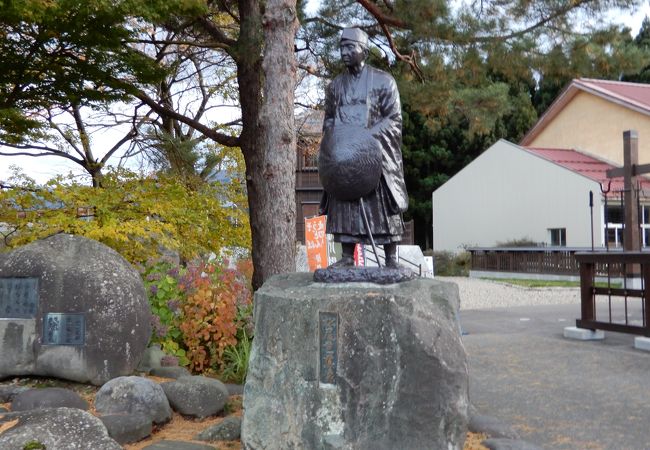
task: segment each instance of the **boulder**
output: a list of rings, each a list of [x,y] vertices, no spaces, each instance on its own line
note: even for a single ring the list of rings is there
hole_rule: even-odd
[[[30,388],[22,386],[13,385],[0,385],[0,403],[11,402],[18,393],[26,391],[30,389]]]
[[[170,378],[177,379],[182,377],[191,376],[191,374],[188,369],[178,366],[173,367],[163,367],[155,368],[151,369],[150,374],[151,375],[164,378]]]
[[[149,373],[152,369],[161,367],[161,360],[166,354],[161,348],[159,344],[152,344],[151,346],[147,347],[144,351],[139,364],[137,370],[141,372]]]
[[[0,377],[30,375],[48,376],[100,385],[112,378],[132,373],[137,366],[151,335],[151,313],[143,283],[136,269],[114,250],[96,241],[82,237],[63,234],[58,234],[21,247],[0,256],[0,302],[0,319],[0,329]]]
[[[118,443],[109,437],[106,428],[98,418],[87,412],[74,408],[53,408],[28,411],[13,415],[11,420],[18,420],[15,424],[0,434],[0,448],[10,450],[22,450],[30,442],[42,443],[47,450],[68,449],[117,450],[123,449]],[[9,425],[12,423],[7,421],[4,425]],[[1,418],[0,425],[3,425]]]
[[[542,448],[536,445],[526,441],[522,440],[503,438],[493,438],[485,440],[481,444],[490,450],[543,450]]]
[[[133,443],[141,440],[151,435],[152,431],[152,422],[149,416],[141,413],[135,413],[131,414],[114,414],[101,416],[100,419],[107,428],[109,436],[120,444]]]
[[[468,431],[476,433],[483,433],[493,438],[519,439],[519,436],[516,430],[510,425],[503,422],[495,417],[477,414],[471,414],[468,425]]]
[[[129,413],[141,413],[157,424],[162,424],[167,422],[171,419],[172,411],[164,391],[158,384],[144,377],[129,376],[131,377],[120,377],[109,381],[100,388],[95,397],[95,408],[99,415]]]
[[[189,442],[170,440],[162,440],[148,446],[144,447],[143,446],[143,450],[218,450],[214,447],[209,445],[199,444]]]
[[[68,389],[52,387],[52,388],[29,389],[18,394],[14,397],[11,407],[12,411],[26,411],[35,409],[54,408],[64,407],[84,410],[88,410],[89,406],[88,402],[72,390]]]
[[[161,385],[173,409],[182,414],[201,418],[216,414],[222,411],[229,396],[228,390],[224,384],[218,380],[201,376],[192,376],[190,377],[182,377],[175,381],[162,383]]]
[[[203,441],[230,441],[239,439],[241,432],[241,418],[235,416],[225,417],[223,421],[209,427],[196,435],[193,439]]]
[[[392,285],[379,285],[368,283],[315,283],[309,274],[274,275],[255,294],[255,333],[243,399],[244,414],[241,440],[244,449],[325,448],[370,449],[462,449],[468,423],[468,372],[467,357],[461,340],[455,307],[458,303],[458,291],[455,285],[431,279],[417,279]]]

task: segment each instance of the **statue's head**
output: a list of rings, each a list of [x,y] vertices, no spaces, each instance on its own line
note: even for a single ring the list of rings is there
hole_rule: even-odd
[[[358,28],[346,28],[341,32],[340,47],[340,52],[343,63],[348,67],[353,67],[362,66],[368,54],[368,36],[365,32]]]

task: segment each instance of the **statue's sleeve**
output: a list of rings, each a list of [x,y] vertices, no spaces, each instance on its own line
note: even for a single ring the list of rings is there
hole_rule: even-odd
[[[380,82],[373,86],[373,104],[371,104],[371,116],[373,125],[370,130],[373,135],[380,143],[382,150],[382,175],[385,180],[398,211],[405,211],[408,207],[408,197],[403,172],[403,165],[401,148],[402,132],[402,122],[400,98],[396,83],[392,77],[386,74],[381,75]]]
[[[376,109],[375,113],[379,120],[375,122],[371,128],[371,133],[383,143],[388,143],[383,141],[387,140],[393,143],[397,140],[401,141],[401,129],[402,125],[401,106],[399,94],[395,81],[392,77],[387,77],[386,81],[378,87],[378,92]]]

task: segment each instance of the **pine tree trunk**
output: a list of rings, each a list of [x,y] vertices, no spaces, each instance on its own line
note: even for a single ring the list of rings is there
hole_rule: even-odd
[[[296,66],[294,48],[294,39],[298,25],[295,0],[267,0],[263,18],[257,0],[240,0],[239,5],[242,19],[239,44],[246,45],[247,49],[239,48],[238,73],[243,125],[241,144],[246,164],[246,169],[254,267],[253,286],[256,290],[273,274],[295,271],[295,168],[294,91],[296,79]]]

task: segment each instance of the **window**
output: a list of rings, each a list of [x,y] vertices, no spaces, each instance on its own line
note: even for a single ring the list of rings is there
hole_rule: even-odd
[[[310,154],[307,150],[302,153],[302,170],[316,170],[318,163],[318,153],[315,152]]]
[[[566,246],[566,228],[555,228],[553,229],[549,229],[551,246]]]

